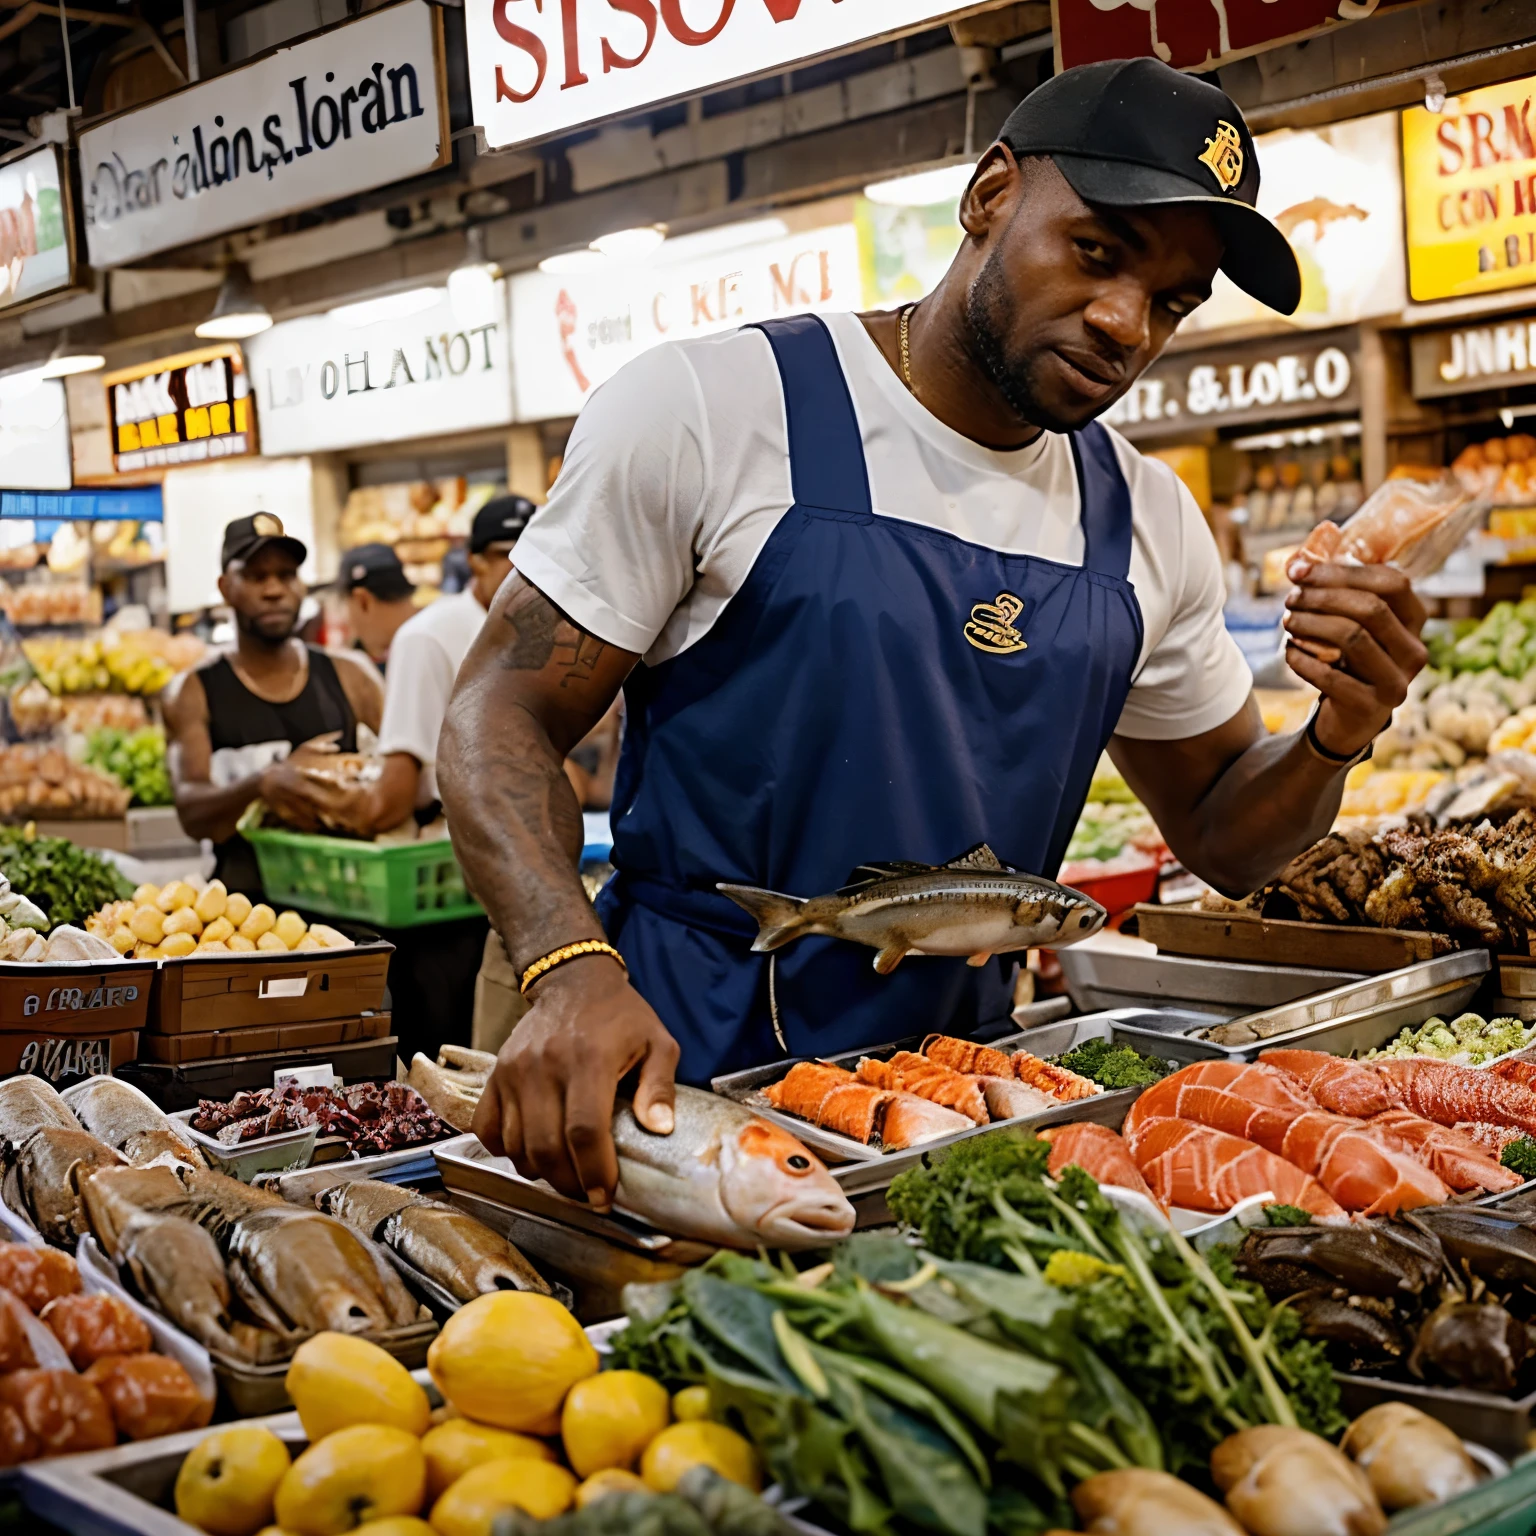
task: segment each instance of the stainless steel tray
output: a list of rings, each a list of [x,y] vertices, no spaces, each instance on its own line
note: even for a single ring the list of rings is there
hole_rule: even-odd
[[[1405,1025],[1418,1024],[1437,1013],[1456,1014],[1466,1009],[1484,981],[1491,965],[1486,951],[1459,952],[1338,987],[1305,1000],[1190,1031],[1186,1040],[1207,1055],[1252,1061],[1265,1048],[1298,1047],[1348,1055],[1381,1046]],[[1126,1024],[1121,1031],[1131,1042],[1148,1037],[1143,1026]]]
[[[1414,1381],[1396,1380],[1335,1372],[1345,1413],[1351,1418],[1384,1401],[1403,1401],[1437,1419],[1465,1440],[1487,1448],[1500,1456],[1511,1459],[1523,1455],[1530,1447],[1530,1436],[1536,1428],[1536,1391],[1517,1398],[1457,1388],[1434,1386]]]
[[[1336,970],[1222,961],[1162,954],[1153,947],[1112,935],[1113,945],[1100,945],[1098,937],[1057,952],[1057,957],[1074,1004],[1087,1012],[1133,1005],[1184,1004],[1231,1016],[1284,1004],[1361,979],[1357,974]]]

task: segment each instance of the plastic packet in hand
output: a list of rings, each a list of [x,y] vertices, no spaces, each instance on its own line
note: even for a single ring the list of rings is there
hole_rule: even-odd
[[[1315,560],[1355,564],[1391,564],[1416,581],[1435,573],[1487,511],[1487,502],[1470,494],[1454,478],[1447,476],[1429,483],[1405,478],[1390,479],[1377,489],[1341,527],[1326,521],[1315,527],[1297,553]]]

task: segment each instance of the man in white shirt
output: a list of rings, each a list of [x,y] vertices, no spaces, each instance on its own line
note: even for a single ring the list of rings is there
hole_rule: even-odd
[[[639,1068],[635,1115],[657,1134],[673,1128],[672,1085],[787,1056],[824,1056],[934,1030],[965,1035],[1006,1022],[1014,959],[911,957],[876,974],[864,947],[816,936],[756,955],[757,924],[716,890],[718,881],[813,898],[874,863],[942,864],[985,842],[1006,865],[1054,876],[1106,746],[1185,864],[1224,891],[1251,891],[1330,825],[1348,767],[1384,725],[1424,660],[1422,606],[1398,570],[1296,561],[1287,627],[1342,654],[1332,667],[1292,644],[1289,663],[1322,697],[1303,733],[1266,738],[1244,662],[1223,627],[1219,557],[1193,501],[1172,474],[1097,423],[1208,294],[1217,269],[1283,314],[1299,303],[1300,269],[1282,234],[1257,212],[1258,158],[1238,108],[1217,87],[1148,59],[1071,69],[1028,96],[982,158],[959,210],[966,239],[937,291],[897,314],[794,318],[649,351],[593,395],[571,438],[559,483],[519,545],[517,567],[463,666],[439,758],[456,848],[532,999],[477,1109],[476,1134],[527,1174],[605,1209],[618,1179],[610,1126],[618,1081]],[[581,823],[559,763],[624,686],[628,727],[614,795],[615,875],[592,910],[573,867]]]

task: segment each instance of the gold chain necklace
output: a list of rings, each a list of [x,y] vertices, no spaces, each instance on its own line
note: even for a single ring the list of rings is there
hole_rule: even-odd
[[[899,317],[899,350],[901,373],[906,386],[915,398],[916,392],[911,369],[910,332],[911,317],[918,305],[914,303],[903,307]]]

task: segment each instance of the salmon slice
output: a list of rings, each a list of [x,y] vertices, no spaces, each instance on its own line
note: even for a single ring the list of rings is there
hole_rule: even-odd
[[[1343,540],[1342,530],[1329,520],[1316,524],[1298,551],[1299,555],[1321,561],[1331,561],[1339,550]]]
[[[1135,1150],[1141,1126],[1151,1119],[1170,1117],[1191,1120],[1223,1132],[1253,1140],[1278,1141],[1292,1119],[1318,1107],[1306,1089],[1293,1078],[1268,1066],[1221,1060],[1192,1063],[1145,1090],[1132,1105],[1122,1131]]]
[[[1497,1152],[1476,1137],[1460,1129],[1440,1126],[1407,1110],[1396,1109],[1384,1112],[1363,1123],[1362,1129],[1368,1134],[1388,1137],[1409,1149],[1425,1163],[1451,1188],[1458,1191],[1479,1190],[1494,1192],[1513,1188],[1524,1181],[1497,1161]]]
[[[951,1070],[913,1052],[899,1052],[888,1061],[882,1062],[867,1058],[860,1061],[857,1074],[861,1080],[881,1087],[907,1092],[959,1111],[977,1125],[987,1124],[990,1118],[981,1086],[976,1078]]]
[[[1279,1146],[1269,1148],[1317,1180],[1343,1208],[1370,1216],[1387,1215],[1421,1206],[1445,1203],[1451,1197],[1448,1187],[1429,1167],[1387,1135],[1371,1136],[1355,1119],[1318,1110],[1293,1119]]]
[[[911,1094],[898,1093],[890,1096],[883,1106],[883,1117],[880,1132],[881,1145],[888,1150],[900,1150],[971,1129],[974,1122],[956,1111]]]
[[[1010,1077],[983,1076],[976,1080],[981,1086],[987,1108],[993,1121],[1003,1121],[1036,1114],[1044,1110],[1057,1107],[1058,1102],[1048,1094]]]
[[[1485,1069],[1470,1068],[1426,1057],[1378,1060],[1369,1064],[1399,1097],[1403,1106],[1443,1126],[1454,1126],[1465,1120],[1513,1126],[1528,1134],[1536,1132],[1536,1091]]]
[[[1099,1183],[1133,1190],[1161,1205],[1134,1162],[1129,1149],[1120,1136],[1108,1128],[1097,1124],[1083,1122],[1046,1128],[1038,1134],[1052,1145],[1048,1172],[1053,1177],[1059,1177],[1061,1169],[1075,1163]]]
[[[1492,1158],[1496,1160],[1501,1156],[1504,1148],[1514,1141],[1521,1139],[1526,1133],[1516,1127],[1476,1121],[1458,1122],[1450,1129],[1476,1143]]]
[[[1291,1163],[1257,1145],[1191,1121],[1170,1117],[1145,1121],[1139,1141],[1132,1148],[1134,1160],[1156,1197],[1164,1204],[1220,1214],[1248,1197],[1270,1192],[1278,1203],[1294,1205],[1317,1217],[1343,1217],[1345,1212],[1319,1182]]]
[[[1008,1077],[1014,1075],[1009,1056],[996,1049],[954,1037],[933,1034],[924,1041],[921,1053],[929,1060],[959,1072],[984,1076]]]
[[[1383,564],[1394,560],[1458,510],[1469,498],[1464,494],[1451,501],[1428,502],[1420,497],[1409,483],[1389,481],[1341,531],[1338,554],[1354,558],[1362,564]]]
[[[832,1089],[821,1101],[815,1119],[820,1127],[840,1133],[864,1144],[870,1144],[880,1129],[884,1110],[899,1095],[855,1080]]]
[[[1021,1081],[1050,1094],[1060,1102],[1073,1102],[1096,1095],[1102,1090],[1090,1079],[1064,1068],[1047,1062],[1025,1051],[1018,1051],[1009,1058],[1015,1076]]]
[[[774,1107],[815,1122],[822,1103],[833,1090],[854,1081],[853,1073],[825,1062],[808,1061],[797,1063],[780,1082],[769,1085],[765,1092],[768,1101]]]
[[[1400,1107],[1391,1085],[1367,1064],[1317,1051],[1277,1049],[1261,1052],[1258,1063],[1278,1069],[1294,1077],[1306,1087],[1321,1108],[1340,1114],[1366,1118]]]
[[[1510,1058],[1495,1063],[1486,1069],[1506,1080],[1531,1088],[1536,1088],[1536,1063],[1524,1059]]]

